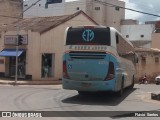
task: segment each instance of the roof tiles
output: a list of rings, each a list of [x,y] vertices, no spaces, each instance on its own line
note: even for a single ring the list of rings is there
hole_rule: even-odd
[[[35,32],[43,33],[63,23],[75,17],[80,14],[82,14],[86,16],[86,17],[90,19],[93,23],[98,24],[88,16],[82,11],[79,11],[71,15],[55,16],[47,17],[43,17],[29,18],[23,19],[19,21],[19,29],[22,30],[31,30]],[[17,29],[18,22],[15,22],[11,24],[6,26],[0,26],[0,31],[16,31]]]

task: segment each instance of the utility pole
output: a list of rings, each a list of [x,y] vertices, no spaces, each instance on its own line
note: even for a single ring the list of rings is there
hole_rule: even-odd
[[[35,5],[40,1],[42,0],[38,0],[26,9],[22,11],[22,13],[18,16],[17,27],[17,34],[16,47],[16,64],[15,77],[15,85],[17,85],[18,73],[18,52],[19,46],[18,41],[19,43],[19,39],[18,36],[19,38],[20,24],[19,24],[21,17],[23,20],[23,13],[30,9],[31,8]]]

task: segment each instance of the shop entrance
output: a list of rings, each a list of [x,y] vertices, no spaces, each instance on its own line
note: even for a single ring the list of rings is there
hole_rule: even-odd
[[[25,78],[25,76],[26,70],[25,72],[26,68],[26,61],[25,63],[26,59],[26,52],[23,52],[18,58],[18,62],[17,73],[17,77],[20,78]],[[8,69],[9,75],[8,73],[9,77],[15,77],[16,65],[16,57],[15,56],[11,56],[11,58],[10,56],[8,60],[9,64]]]
[[[4,48],[0,53],[0,57],[5,57],[5,67],[4,76],[7,77],[15,77],[16,65],[16,57],[18,54],[18,62],[17,69],[18,67],[17,73],[17,77],[20,78],[25,78],[26,74],[26,61],[25,63],[26,59],[26,53],[25,49],[21,49],[15,50],[17,49],[12,49]]]

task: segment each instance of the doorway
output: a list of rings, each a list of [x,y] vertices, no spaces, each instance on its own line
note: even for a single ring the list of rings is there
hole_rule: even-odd
[[[26,72],[26,61],[25,63],[26,59],[26,52],[23,52],[18,58],[17,74],[17,77],[20,78],[25,78]],[[9,56],[9,65],[8,69],[10,70],[6,70],[9,72],[9,77],[15,77],[16,67],[16,57],[15,56],[11,56],[10,58]]]

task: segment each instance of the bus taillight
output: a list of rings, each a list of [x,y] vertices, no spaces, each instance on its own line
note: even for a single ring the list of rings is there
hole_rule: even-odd
[[[106,80],[110,80],[114,78],[115,71],[114,70],[114,63],[113,62],[109,62],[108,71],[107,75],[105,79]]]
[[[63,61],[63,78],[69,79],[68,73],[67,72],[67,68],[66,61]]]

